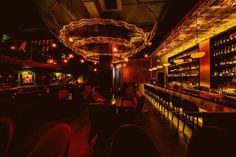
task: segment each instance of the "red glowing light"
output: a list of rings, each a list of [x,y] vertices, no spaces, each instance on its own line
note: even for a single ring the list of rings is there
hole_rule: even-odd
[[[11,46],[10,49],[12,50],[16,50],[16,46]]]
[[[68,57],[68,59],[74,58],[74,55],[73,54],[69,54]]]
[[[54,60],[53,59],[49,59],[48,58],[47,63],[54,64]]]
[[[64,58],[63,62],[66,63],[69,61],[65,59]]]
[[[151,46],[152,44],[152,42],[148,42],[148,46]]]
[[[148,58],[148,54],[145,54],[144,57],[147,58]]]

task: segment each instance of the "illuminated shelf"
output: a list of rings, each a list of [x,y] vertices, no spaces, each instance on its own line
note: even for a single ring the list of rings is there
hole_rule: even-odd
[[[192,76],[167,76],[170,77],[175,77],[179,78],[190,77],[199,77],[199,75],[196,75]]]
[[[236,45],[236,27],[233,28],[221,34],[219,34],[213,38],[212,37],[210,41],[211,47],[210,45],[211,63],[211,88],[215,89],[224,88],[225,85],[228,84],[232,83],[236,81],[236,49],[235,51]]]
[[[229,75],[217,76],[213,75],[213,77],[236,77],[236,75]]]
[[[230,52],[218,55],[213,55],[214,58],[218,58],[222,59],[222,57],[229,56],[236,55],[236,51],[232,51]]]

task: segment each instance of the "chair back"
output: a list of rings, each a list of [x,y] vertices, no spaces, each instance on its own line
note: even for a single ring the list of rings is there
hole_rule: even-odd
[[[221,157],[225,156],[226,157],[228,152],[226,149],[227,141],[226,135],[224,130],[220,128],[214,127],[206,126],[204,127],[198,128],[193,134],[191,138],[188,146],[187,153],[186,157]]]
[[[172,105],[175,107],[179,108],[183,108],[183,103],[181,98],[174,95],[172,95]]]
[[[6,156],[12,139],[14,130],[14,125],[12,120],[8,118],[0,118],[0,155],[1,157],[5,157]]]
[[[114,135],[112,140],[110,153],[110,157],[159,157],[159,153],[157,151],[153,142],[146,132],[142,129],[139,127],[135,125],[123,125],[116,131]]]
[[[140,96],[138,99],[136,109],[137,112],[141,112],[145,102],[145,97],[144,96]]]
[[[111,132],[114,127],[113,127],[116,116],[116,107],[113,105],[99,104],[95,104],[97,105],[89,105],[89,113],[91,125],[94,127],[98,134],[105,134]]]
[[[63,157],[67,156],[69,143],[71,134],[71,127],[66,124],[59,124],[49,130],[43,135],[35,146],[29,154],[28,157]]]
[[[194,103],[190,101],[184,100],[183,103],[183,111],[186,112],[199,112],[199,107]]]

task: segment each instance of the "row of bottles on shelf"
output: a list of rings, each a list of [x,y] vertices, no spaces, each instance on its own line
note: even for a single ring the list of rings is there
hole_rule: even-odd
[[[220,94],[227,94],[225,95],[230,94],[234,94],[235,96],[236,92],[236,83],[232,81],[233,82],[225,82],[222,84],[218,86],[217,92]]]
[[[172,69],[168,72],[179,72],[183,71],[192,70],[199,69],[199,65],[193,65],[195,66],[181,67],[177,69]]]
[[[180,88],[182,87],[187,88],[185,87],[189,88],[193,88],[199,86],[199,82],[196,80],[187,81],[185,80],[183,81],[179,80],[177,81],[170,81],[167,85],[170,87],[180,87]]]
[[[173,74],[169,74],[168,77],[188,77],[199,76],[199,74],[196,70],[196,72],[191,73],[187,73]]]
[[[226,54],[236,51],[236,43],[233,43],[229,45],[222,48],[217,49],[213,50],[213,56],[217,56]]]
[[[224,45],[222,44],[228,43],[232,41],[234,42],[236,39],[236,32],[234,33],[233,33],[229,35],[223,37],[214,41],[213,44],[213,46]]]
[[[234,65],[235,64],[236,66],[236,55],[232,56],[231,58],[223,59],[219,62],[215,63],[215,66],[219,66],[230,65]]]
[[[221,71],[216,71],[214,72],[214,76],[236,76],[236,68],[235,67],[233,68],[228,68]]]

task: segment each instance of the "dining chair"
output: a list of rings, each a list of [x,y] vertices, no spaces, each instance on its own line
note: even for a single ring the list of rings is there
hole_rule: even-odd
[[[71,129],[69,125],[65,124],[61,123],[63,124],[59,124],[50,129],[41,137],[37,143],[30,152],[27,157],[66,157],[68,152],[69,145],[71,134]]]
[[[188,145],[186,157],[227,157],[232,156],[228,153],[230,152],[227,150],[230,143],[227,142],[227,136],[226,132],[222,129],[217,127],[209,126],[203,126],[205,127],[200,127],[196,129],[191,137]]]
[[[152,140],[148,134],[141,128],[136,125],[127,124],[122,126],[115,132],[113,137],[112,140],[110,148],[109,157],[159,157],[159,154]]]
[[[10,146],[10,144],[12,140],[14,129],[14,125],[13,121],[9,118],[2,117],[1,119],[0,117],[0,156],[2,157],[6,157],[8,152],[8,150]]]

